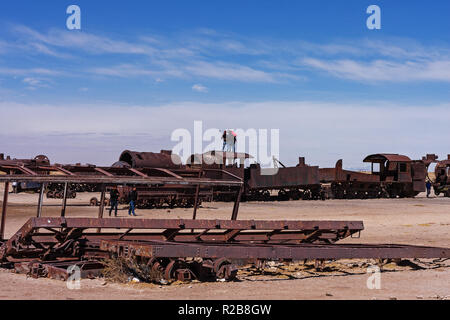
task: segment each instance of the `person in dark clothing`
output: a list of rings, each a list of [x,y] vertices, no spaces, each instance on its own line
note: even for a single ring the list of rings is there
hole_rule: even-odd
[[[225,152],[225,150],[227,146],[227,132],[225,129],[222,135],[223,145],[222,151]]]
[[[112,188],[110,192],[110,206],[109,215],[110,217],[113,209],[115,210],[115,215],[117,218],[118,202],[119,196],[119,192],[117,188],[117,186],[116,186]]]
[[[427,180],[426,184],[427,196],[426,194],[427,198],[429,198],[431,191],[432,184],[430,180]]]
[[[133,187],[128,196],[129,204],[129,209],[128,214],[131,215],[136,216],[135,211],[135,207],[138,195],[137,194],[136,187]]]

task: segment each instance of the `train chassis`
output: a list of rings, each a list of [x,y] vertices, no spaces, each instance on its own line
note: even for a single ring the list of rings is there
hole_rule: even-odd
[[[333,182],[331,185],[331,190],[332,196],[336,199],[364,199],[387,198],[398,198],[413,197],[419,193],[412,190],[412,185],[403,183],[368,183],[353,181],[349,182]]]

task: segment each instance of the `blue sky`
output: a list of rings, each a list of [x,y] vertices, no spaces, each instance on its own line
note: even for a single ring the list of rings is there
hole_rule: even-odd
[[[0,65],[1,151],[16,156],[31,156],[35,153],[46,153],[56,161],[111,164],[125,148],[153,151],[171,147],[170,134],[176,128],[192,129],[194,120],[203,120],[206,128],[280,128],[280,157],[292,165],[303,154],[311,163],[331,166],[340,157],[353,168],[359,166],[365,154],[375,152],[403,152],[415,158],[432,151],[443,157],[450,152],[448,139],[450,114],[450,24],[448,16],[450,5],[447,1],[272,1],[19,1],[0,3]],[[376,3],[381,9],[381,30],[368,30],[366,7]],[[81,30],[68,30],[66,8],[74,3],[81,8]]]

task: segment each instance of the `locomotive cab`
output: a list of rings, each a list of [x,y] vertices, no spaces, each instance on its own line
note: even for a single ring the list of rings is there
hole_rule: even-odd
[[[376,155],[371,155],[365,158],[363,162],[370,162],[372,167],[371,170],[371,174],[379,175],[381,182],[412,182],[411,165],[411,159],[406,156],[395,154],[374,154]]]
[[[427,167],[424,161],[413,161],[407,156],[396,154],[376,154],[368,156],[363,161],[372,163],[372,174],[379,175],[380,181],[385,189],[394,197],[397,195],[401,196],[413,196],[421,192],[425,191],[425,181],[427,173]],[[379,172],[375,172],[374,169],[376,163],[379,167]]]

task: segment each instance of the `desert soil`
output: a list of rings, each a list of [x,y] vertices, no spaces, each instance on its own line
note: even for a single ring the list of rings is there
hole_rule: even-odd
[[[190,299],[397,299],[450,299],[450,261],[433,262],[424,260],[420,264],[425,270],[391,263],[383,267],[381,275],[381,289],[368,289],[366,284],[369,277],[366,267],[374,261],[348,260],[328,263],[323,271],[316,271],[310,263],[306,264],[298,263],[287,266],[279,264],[270,264],[263,274],[249,267],[240,271],[236,282],[190,283],[176,283],[169,285],[160,285],[136,283],[124,284],[111,283],[102,279],[82,280],[80,290],[69,290],[64,282],[50,279],[34,279],[21,274],[15,274],[8,270],[0,270],[1,299]],[[437,197],[427,198],[422,194],[413,199],[342,200],[274,202],[270,203],[255,202],[241,204],[239,218],[260,220],[364,220],[365,229],[359,239],[345,239],[340,243],[390,243],[450,247],[450,198]],[[6,224],[6,238],[10,237],[31,217],[36,214],[37,194],[10,194]],[[67,217],[97,217],[98,208],[88,206],[89,199],[97,194],[86,193],[68,201]],[[197,215],[199,219],[228,219],[231,215],[232,203],[204,203]],[[137,210],[138,218],[191,218],[192,209],[155,209],[151,210]],[[61,200],[45,199],[44,203],[43,216],[59,216]],[[119,217],[128,217],[126,207],[119,209]],[[3,200],[3,189],[0,194]]]

